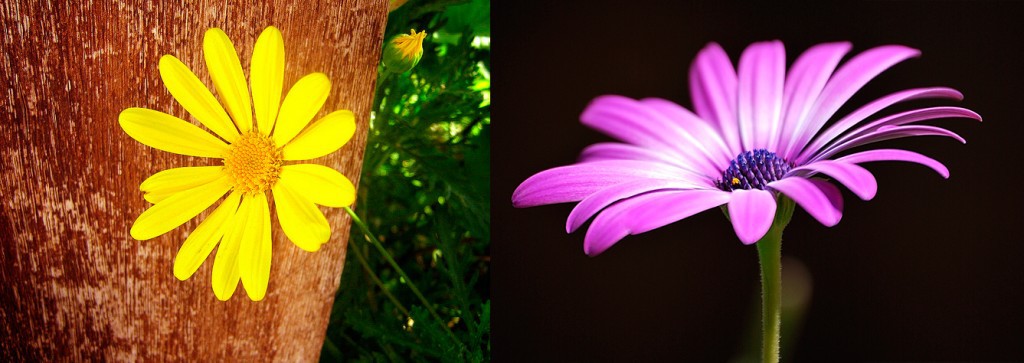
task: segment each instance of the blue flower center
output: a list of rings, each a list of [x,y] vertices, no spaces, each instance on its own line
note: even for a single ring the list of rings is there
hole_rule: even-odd
[[[773,152],[761,149],[751,151],[746,151],[738,155],[735,159],[731,161],[729,166],[723,173],[721,179],[715,181],[716,186],[725,191],[731,191],[739,189],[766,189],[767,184],[773,181],[781,179],[794,166]]]

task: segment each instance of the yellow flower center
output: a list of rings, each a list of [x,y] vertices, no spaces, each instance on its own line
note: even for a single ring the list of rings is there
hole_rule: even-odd
[[[254,130],[245,133],[235,142],[223,160],[226,172],[232,179],[234,190],[244,193],[253,194],[270,190],[279,178],[282,164],[281,151],[276,146],[272,138]]]
[[[410,34],[406,35],[404,34],[397,37],[393,40],[394,45],[401,53],[403,58],[411,58],[422,51],[422,44],[426,34],[424,30],[416,34],[415,30],[411,29]]]

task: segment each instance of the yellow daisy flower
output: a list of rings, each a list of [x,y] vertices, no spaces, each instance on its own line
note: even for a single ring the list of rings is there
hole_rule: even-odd
[[[148,240],[168,232],[198,215],[226,195],[220,205],[186,238],[175,259],[174,274],[180,281],[191,277],[216,246],[220,244],[213,264],[212,287],[217,298],[225,302],[231,297],[240,280],[250,299],[257,301],[264,298],[269,280],[271,261],[271,219],[267,191],[273,196],[280,226],[295,245],[307,251],[316,251],[330,239],[331,228],[317,205],[343,207],[354,203],[355,193],[353,183],[336,170],[322,165],[287,163],[291,161],[317,158],[336,151],[352,137],[355,129],[354,114],[347,110],[335,111],[314,122],[310,122],[324,104],[331,88],[330,81],[324,73],[312,73],[299,79],[281,100],[285,65],[283,39],[279,30],[271,25],[262,32],[254,47],[250,69],[251,98],[236,50],[224,31],[215,27],[206,32],[203,45],[206,64],[223,106],[189,68],[172,55],[164,55],[159,62],[159,72],[165,86],[178,103],[213,134],[191,123],[163,112],[142,108],[127,108],[119,115],[119,124],[129,136],[148,146],[176,154],[222,159],[222,165],[173,168],[156,173],[140,184],[146,200],[155,204],[137,218],[129,233],[137,240]]]

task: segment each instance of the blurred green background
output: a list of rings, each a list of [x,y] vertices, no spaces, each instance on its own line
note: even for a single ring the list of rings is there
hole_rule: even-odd
[[[488,0],[454,1],[412,1],[402,4],[393,1],[384,40],[388,42],[396,35],[426,30],[422,59],[412,70],[398,74],[390,73],[381,64],[355,213],[364,224],[353,223],[346,262],[321,355],[321,361],[413,362],[424,361],[490,361],[490,236],[490,5]]]

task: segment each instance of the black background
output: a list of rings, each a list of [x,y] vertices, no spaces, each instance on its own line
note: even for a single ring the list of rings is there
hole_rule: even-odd
[[[602,94],[667,98],[690,108],[687,73],[691,60],[708,41],[720,42],[735,63],[749,42],[779,38],[786,46],[788,63],[809,46],[826,41],[849,40],[854,46],[851,55],[882,44],[902,44],[922,50],[923,56],[898,64],[864,87],[838,114],[895,91],[926,86],[949,86],[966,94],[964,102],[941,102],[970,108],[985,117],[983,123],[960,119],[935,120],[967,138],[966,146],[945,138],[910,138],[880,144],[920,152],[942,161],[952,172],[947,181],[923,166],[905,163],[868,163],[880,187],[874,200],[863,202],[844,188],[844,219],[834,228],[823,227],[799,208],[785,234],[782,253],[805,263],[813,282],[811,302],[797,336],[788,340],[784,361],[1024,360],[1024,243],[1019,234],[1024,224],[1022,158],[1024,63],[1024,6],[1007,3],[870,2],[828,6],[709,4],[636,1],[494,1],[493,84],[493,345],[495,361],[725,361],[736,358],[749,344],[749,327],[759,323],[759,272],[755,247],[742,245],[721,213],[714,209],[646,234],[628,237],[601,255],[590,259],[582,252],[583,230],[566,235],[564,223],[573,203],[514,210],[509,199],[516,185],[538,171],[571,163],[586,145],[610,139],[581,125],[577,117],[591,99]],[[910,106],[930,106],[936,103],[914,102]]]

